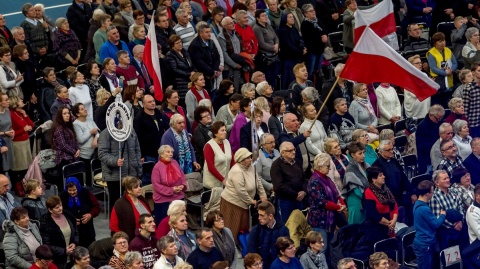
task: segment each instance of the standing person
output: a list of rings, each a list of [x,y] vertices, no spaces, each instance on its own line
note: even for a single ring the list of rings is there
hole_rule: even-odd
[[[12,61],[12,53],[10,47],[4,46],[6,47],[0,47],[0,89],[8,94],[8,96],[13,96],[15,95],[23,98],[23,93],[20,86],[24,81],[23,75],[18,71],[15,65]]]
[[[372,103],[369,98],[368,93],[367,85],[363,83],[357,83],[353,89],[354,99],[348,109],[349,114],[353,116],[355,124],[360,129],[366,130],[369,134],[370,140],[372,141],[378,139],[378,131],[376,128],[378,123],[378,119],[374,109]]]
[[[166,59],[170,68],[170,69],[175,76],[173,88],[176,89],[179,94],[181,104],[185,104],[185,96],[189,89],[188,85],[190,78],[194,73],[194,67],[189,53],[183,46],[181,38],[177,35],[173,34],[168,39],[168,43],[171,48],[166,54]]]
[[[317,18],[315,8],[310,4],[305,4],[301,7],[305,19],[301,23],[301,30],[302,36],[305,42],[306,54],[306,63],[309,77],[312,81],[314,71],[319,72],[321,71],[322,64],[323,58],[323,54],[326,44],[328,40],[327,33],[327,29],[323,25],[321,21]],[[329,107],[327,108],[332,112],[331,108]]]
[[[219,249],[225,259],[225,260],[229,262],[231,268],[236,268],[238,260],[236,253],[236,248],[235,243],[232,232],[229,228],[225,226],[224,221],[223,214],[218,210],[208,211],[205,221],[205,226],[211,229],[213,233],[215,246]]]
[[[115,62],[114,58],[113,58],[108,57],[104,59],[103,64],[103,70],[99,80],[102,87],[113,94],[114,94],[115,90],[119,88],[121,93],[123,86],[122,81],[119,80],[116,74],[116,70],[117,66]],[[122,97],[121,95],[117,95],[115,101],[118,102],[122,102]]]
[[[164,101],[162,104],[162,111],[169,121],[171,117],[171,116],[175,114],[180,114],[185,118],[186,122],[186,126],[189,133],[193,133],[193,130],[191,122],[188,119],[186,111],[184,107],[185,101],[184,99],[183,102],[183,106],[179,104],[180,99],[179,94],[177,91],[168,89],[164,92]]]
[[[190,78],[191,83],[189,84],[190,90],[186,93],[185,98],[186,107],[187,111],[187,117],[190,122],[194,122],[194,113],[195,109],[200,101],[204,99],[208,99],[211,100],[210,96],[205,87],[206,84],[204,75],[196,71]]]
[[[77,66],[80,62],[82,47],[80,42],[77,36],[70,28],[68,20],[63,17],[61,17],[56,20],[55,24],[57,29],[54,33],[53,51],[57,52],[56,63],[56,67],[61,70],[69,66]]]
[[[260,136],[259,143],[261,152],[259,153],[259,157],[255,165],[256,167],[257,173],[261,180],[266,193],[269,196],[273,191],[273,187],[272,180],[270,172],[273,162],[280,157],[279,150],[275,149],[276,145],[275,139],[273,135],[269,133],[265,133]]]
[[[135,231],[135,238],[130,242],[129,247],[129,251],[138,251],[142,255],[143,259],[144,269],[153,269],[155,261],[159,259],[160,255],[159,250],[157,247],[157,239],[155,236],[155,222],[153,216],[147,213],[140,215],[138,220],[140,228]]]
[[[24,109],[25,105],[22,100],[16,96],[11,96],[10,101],[11,117],[12,127],[15,133],[13,140],[14,166],[10,169],[12,170],[11,175],[12,184],[15,188],[17,195],[21,196],[21,188],[16,187],[16,184],[22,181],[32,160],[32,156],[29,137],[29,132],[33,130],[34,124]]]
[[[73,106],[71,100],[69,99],[69,95],[68,88],[65,86],[60,84],[54,87],[56,97],[57,97],[49,109],[50,109],[51,118],[49,119],[54,120],[55,117],[58,109],[62,107],[66,107],[70,110]]]
[[[56,97],[55,88],[57,85],[64,84],[63,80],[56,77],[55,70],[53,67],[47,67],[42,70],[43,79],[41,79],[38,88],[38,107],[40,115],[40,119],[42,123],[52,119],[52,114],[50,113],[50,109],[54,102]]]
[[[311,159],[324,151],[324,141],[327,137],[324,126],[321,121],[317,120],[317,113],[316,109],[314,105],[310,103],[305,103],[301,108],[301,110],[304,120],[299,129],[299,132],[302,133],[306,130],[309,129],[313,122],[312,132],[310,137],[306,138],[305,144],[306,148]]]
[[[197,124],[193,132],[192,141],[194,148],[197,161],[200,165],[204,166],[205,159],[203,150],[205,145],[211,138],[210,129],[212,125],[212,117],[210,111],[208,107],[202,105],[196,108],[194,113],[195,123]]]
[[[93,121],[93,103],[90,94],[90,90],[85,83],[85,78],[83,74],[75,70],[70,76],[70,80],[71,86],[69,89],[69,98],[73,105],[78,103],[82,103],[87,111],[87,118]]]
[[[26,40],[30,41],[33,51],[36,55],[41,57],[46,55],[48,51],[49,43],[48,30],[44,28],[42,24],[36,18],[36,11],[34,6],[30,3],[25,3],[22,7],[22,12],[26,19],[19,25],[24,29],[25,33]]]
[[[413,208],[414,212],[414,226],[416,231],[415,238],[413,242],[413,250],[417,259],[418,269],[432,269],[433,261],[437,242],[435,235],[438,228],[442,225],[445,220],[446,214],[445,210],[441,209],[438,217],[434,214],[428,205],[433,196],[434,190],[434,185],[432,181],[428,180],[421,181],[417,188],[418,199],[415,203]]]
[[[13,139],[15,136],[15,132],[12,127],[11,114],[9,109],[9,98],[6,93],[0,92],[0,133],[1,137],[5,142],[7,149],[1,150],[2,161],[2,165],[1,167],[3,172],[7,172],[13,167],[14,163],[13,143]]]
[[[270,132],[274,137],[276,141],[281,133],[285,131],[284,130],[283,117],[286,111],[286,106],[285,99],[282,97],[278,96],[273,99],[270,111],[271,112],[271,116],[268,121],[268,127]]]
[[[356,0],[345,0],[345,4],[347,8],[344,12],[343,15],[343,25],[344,23],[343,30],[342,41],[344,45],[344,48],[347,53],[351,53],[353,51],[354,45],[354,18],[355,20],[354,14],[357,10],[358,8]]]
[[[282,85],[288,85],[294,80],[294,76],[292,70],[294,65],[300,62],[303,57],[307,52],[307,49],[304,45],[304,41],[301,37],[298,28],[295,27],[295,20],[294,13],[283,13],[280,23],[280,26],[278,30],[279,46],[283,49],[279,51],[279,55],[282,61]]]

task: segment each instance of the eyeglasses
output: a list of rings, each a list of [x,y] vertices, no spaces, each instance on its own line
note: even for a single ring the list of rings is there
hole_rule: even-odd
[[[39,259],[39,261],[43,264],[41,265],[47,266],[51,263],[52,263],[53,260],[45,260]]]
[[[115,244],[119,245],[123,245],[128,244],[128,241],[120,241],[122,242],[118,242]]]
[[[297,151],[296,150],[294,147],[293,149],[285,150],[283,151],[285,152],[289,152],[289,153]]]
[[[443,151],[447,151],[451,149],[456,147],[456,145],[454,144],[444,149],[443,150]]]
[[[362,137],[364,138],[368,137],[368,134],[364,134],[359,137]]]
[[[253,265],[253,267],[259,267],[263,266],[263,261],[258,261],[260,262],[255,262]]]
[[[391,149],[384,149],[384,151],[391,152],[393,151],[393,148],[389,148]]]
[[[212,116],[209,114],[208,114],[201,117],[203,119],[204,118],[208,118]]]

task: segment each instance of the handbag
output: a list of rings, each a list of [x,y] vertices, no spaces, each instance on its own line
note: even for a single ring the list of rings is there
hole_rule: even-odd
[[[262,59],[262,61],[268,66],[275,64],[279,62],[280,62],[280,60],[278,54],[261,53]]]
[[[329,60],[339,57],[333,50],[333,48],[329,46],[325,47],[323,55],[324,55],[324,59]]]

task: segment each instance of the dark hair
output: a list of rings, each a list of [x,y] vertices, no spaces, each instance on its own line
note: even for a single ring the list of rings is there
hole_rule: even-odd
[[[207,107],[203,106],[199,106],[195,108],[194,113],[194,119],[196,122],[200,122],[202,119],[201,113],[202,114],[208,112],[210,115],[210,109]]]
[[[248,107],[249,105],[252,101],[250,98],[244,97],[240,102],[240,111],[242,112],[246,112],[245,107]]]
[[[445,34],[441,32],[436,32],[438,33],[433,34],[432,39],[432,43],[434,46],[436,42],[440,41],[444,41],[445,39]]]
[[[90,79],[92,78],[92,74],[90,72],[93,68],[94,64],[95,65],[99,66],[98,65],[94,60],[90,60],[86,65],[84,71],[84,75],[86,79]]]
[[[78,117],[79,109],[82,104],[83,107],[83,103],[77,103],[73,106],[72,110],[73,114],[77,117]]]
[[[46,245],[40,245],[35,251],[35,256],[37,259],[44,260],[51,260],[55,257],[54,256],[50,248]]]
[[[248,253],[244,258],[244,265],[245,269],[249,268],[247,267],[252,267],[256,261],[262,261],[262,257],[258,254],[256,253]]]
[[[476,186],[475,184],[475,188],[474,193],[476,194],[480,194],[480,184],[479,182]]]
[[[142,10],[136,9],[138,10],[134,10],[133,13],[133,18],[136,19],[137,19],[138,16],[140,16],[144,15],[144,12]]]
[[[117,50],[116,56],[117,60],[123,55],[128,54],[128,52],[124,50],[119,50],[118,52]]]
[[[213,137],[216,137],[216,135],[219,131],[221,128],[222,127],[226,126],[224,122],[222,121],[215,121],[211,126],[210,130],[211,130]]]
[[[480,66],[480,61],[478,61],[473,63],[472,62],[470,70],[473,72]]]
[[[452,172],[451,181],[452,185],[454,183],[459,183],[461,182],[461,178],[467,174],[468,173],[469,173],[467,169],[463,167],[456,167]]]
[[[18,58],[22,56],[24,51],[25,50],[27,49],[26,45],[22,44],[18,44],[13,47],[13,57]]]
[[[279,115],[280,113],[280,112],[282,101],[283,103],[285,99],[283,97],[279,96],[278,96],[274,98],[273,99],[270,112],[271,112],[271,116],[273,116],[275,117]]]
[[[226,261],[218,261],[213,264],[210,268],[211,269],[224,269],[228,267],[229,267],[229,262],[225,260]]]
[[[213,228],[215,220],[217,219],[217,216],[223,218],[223,214],[219,211],[221,210],[212,210],[214,211],[209,211],[206,217],[204,225],[209,228]]]
[[[145,223],[145,219],[148,218],[152,217],[152,215],[148,213],[144,213],[139,216],[139,220],[138,220],[140,225]]]
[[[430,192],[432,187],[434,186],[434,183],[430,180],[424,180],[420,182],[417,187],[417,195],[421,196],[426,194]]]
[[[164,100],[162,104],[162,111],[166,108],[168,107],[167,100],[168,99],[170,99],[174,93],[177,93],[177,91],[173,90],[166,90],[164,94],[163,100]]]
[[[112,61],[114,61],[114,59],[110,57],[106,57],[108,58],[105,58],[102,64],[103,68],[104,69],[105,69],[107,64],[108,64]]]
[[[52,67],[45,67],[42,72],[44,78],[48,77],[49,73],[53,71],[54,73],[55,71],[56,70]]]
[[[129,101],[133,104],[138,86],[137,84],[132,84],[134,85],[126,85],[128,86],[124,87],[123,94],[122,98],[123,102]]]
[[[197,240],[202,239],[203,239],[203,232],[209,232],[213,231],[209,228],[205,227],[201,227],[195,231],[195,235]]]
[[[75,187],[76,189],[76,184],[74,182],[70,182],[66,184],[66,189],[68,190],[70,188]]]
[[[243,95],[242,95],[238,93],[234,93],[229,99],[229,103],[241,101],[243,99],[244,99]]]
[[[80,260],[88,255],[89,255],[89,251],[85,247],[79,246],[77,246],[74,250],[72,254],[72,258],[76,261],[80,261]]]
[[[268,202],[261,202],[258,206],[258,210],[261,210],[266,212],[267,216],[272,215],[274,218],[275,216],[275,207],[271,202],[267,201]]]
[[[53,195],[55,196],[50,196],[46,201],[46,205],[47,209],[52,209],[56,207],[57,206],[62,204],[62,202],[59,196]]]
[[[261,14],[265,13],[267,12],[263,9],[257,9],[255,12],[255,17],[256,19],[260,18]]]
[[[225,79],[220,82],[219,88],[217,92],[217,96],[221,96],[226,95],[226,93],[233,84],[234,86],[234,84],[231,80],[227,79]]]
[[[11,53],[11,51],[10,47],[6,46],[2,46],[4,47],[0,47],[0,57],[3,57],[5,54],[10,53]]]
[[[248,9],[248,7],[244,4],[240,2],[236,2],[232,8],[232,14],[237,14],[235,13],[239,10],[242,10],[247,11]]]
[[[360,151],[365,150],[365,146],[360,142],[353,142],[349,144],[348,147],[347,147],[350,154],[359,152]]]
[[[68,107],[64,106],[59,108],[58,109],[53,119],[52,129],[52,133],[55,133],[56,128],[63,128],[67,130],[70,130],[70,132],[67,131],[63,133],[67,133],[71,140],[75,140],[76,142],[75,130],[74,132],[72,120],[65,122],[63,119],[63,110],[66,109],[71,113],[70,109]],[[56,149],[56,144],[57,142],[54,135],[52,135],[51,141],[52,149]]]
[[[223,12],[225,13],[224,9],[220,6],[217,6],[213,8],[212,11],[212,18],[216,16],[218,14]]]
[[[278,256],[282,256],[281,251],[285,251],[290,245],[294,244],[294,241],[290,238],[286,236],[283,236],[278,238],[275,244],[277,251]]]
[[[178,42],[176,41],[181,40],[180,36],[176,35],[177,34],[172,34],[168,39],[167,43],[172,49],[173,47],[175,42]]]
[[[10,219],[11,221],[15,221],[20,220],[22,216],[28,216],[28,212],[27,209],[24,208],[20,206],[21,207],[17,207],[13,208],[13,209],[10,215]]]
[[[373,183],[373,179],[377,179],[380,174],[383,174],[383,172],[381,168],[377,166],[373,166],[366,169],[367,177],[369,183]]]

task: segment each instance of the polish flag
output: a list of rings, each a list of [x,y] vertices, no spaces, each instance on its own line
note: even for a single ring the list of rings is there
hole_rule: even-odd
[[[431,79],[425,74],[412,65],[393,49],[369,28],[367,27],[350,55],[342,72],[339,77],[364,83],[385,82],[399,86],[411,92],[421,101],[435,94],[440,86]]]
[[[385,0],[370,8],[366,9],[358,9],[354,14],[355,20],[354,39],[354,43],[356,44],[364,31],[366,27],[370,27],[376,34],[382,38],[392,33],[396,33],[396,24],[394,15],[393,6],[392,0]]]
[[[153,80],[154,90],[154,97],[156,100],[161,102],[163,99],[163,91],[161,81],[161,72],[158,51],[156,36],[155,31],[155,25],[152,21],[149,26],[148,33],[145,44],[143,57],[143,61],[147,70],[149,74]],[[152,18],[154,15],[152,13]]]

